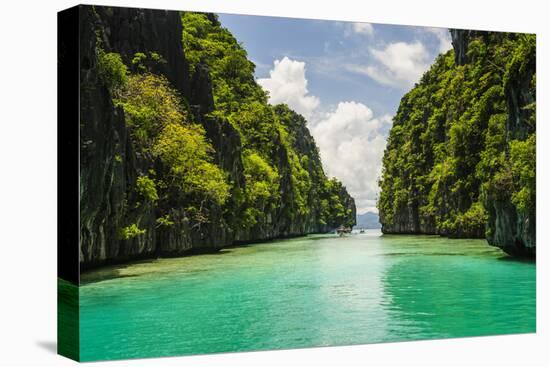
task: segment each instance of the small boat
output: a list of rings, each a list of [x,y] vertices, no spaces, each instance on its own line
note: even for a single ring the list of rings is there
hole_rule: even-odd
[[[351,233],[351,228],[347,227],[345,227],[342,225],[336,229],[336,234],[337,234],[341,237],[342,237],[347,234]]]
[[[361,234],[365,233],[365,229],[361,228],[360,229],[359,233]]]

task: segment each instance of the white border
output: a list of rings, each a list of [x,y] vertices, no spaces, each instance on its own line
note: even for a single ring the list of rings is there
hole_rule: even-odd
[[[56,57],[56,12],[76,4],[72,1],[38,1],[33,4],[27,1],[13,0],[2,4],[0,27],[1,68],[0,153],[0,245],[2,261],[0,267],[2,285],[0,306],[1,366],[66,366],[74,363],[51,352],[56,336]],[[209,11],[232,13],[435,26],[537,33],[538,39],[538,171],[538,257],[537,264],[538,296],[537,335],[504,336],[312,349],[271,352],[259,352],[99,363],[98,366],[200,366],[235,365],[241,366],[322,365],[363,365],[475,366],[479,365],[518,366],[541,366],[549,358],[543,346],[549,345],[548,298],[548,237],[543,226],[548,218],[543,209],[550,207],[545,189],[548,180],[548,123],[549,119],[548,108],[542,101],[550,102],[548,89],[550,64],[548,41],[550,34],[544,2],[539,0],[506,1],[457,0],[453,1],[431,0],[356,1],[282,0],[271,2],[248,0],[191,0],[183,1],[155,0],[112,1],[95,1],[95,4]]]

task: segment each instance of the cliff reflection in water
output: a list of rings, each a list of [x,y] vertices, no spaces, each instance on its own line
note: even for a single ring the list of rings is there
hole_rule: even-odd
[[[535,276],[536,268],[532,262],[520,261],[497,255],[492,250],[477,246],[477,240],[450,240],[436,237],[420,236],[385,236],[387,240],[395,241],[400,238],[411,241],[405,252],[397,253],[390,253],[383,255],[391,258],[382,278],[382,282],[392,323],[391,328],[407,335],[405,339],[455,337],[530,332],[534,332],[536,323],[536,291]]]

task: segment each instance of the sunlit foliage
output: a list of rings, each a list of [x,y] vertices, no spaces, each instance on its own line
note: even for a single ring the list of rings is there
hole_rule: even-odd
[[[243,147],[242,158],[245,179],[243,220],[241,224],[246,228],[269,221],[268,214],[280,207],[294,221],[302,223],[315,214],[317,224],[335,227],[342,224],[354,222],[354,215],[342,200],[344,194],[341,185],[336,189],[336,180],[328,181],[323,171],[316,145],[306,127],[306,120],[284,105],[272,106],[267,103],[267,95],[254,80],[254,64],[248,60],[246,52],[228,30],[221,26],[215,14],[182,13],[184,50],[192,72],[202,65],[208,68],[212,80],[215,109],[211,116],[228,120],[240,134]],[[305,148],[297,145],[298,140],[306,143]]]
[[[495,200],[510,201],[521,212],[534,210],[535,194],[535,102],[519,107],[519,112],[508,110],[507,100],[513,92],[526,84],[534,97],[535,80],[534,69],[535,35],[517,35],[502,33],[488,33],[484,36],[475,37],[469,42],[466,65],[455,66],[453,50],[441,55],[416,86],[403,97],[393,123],[383,161],[383,173],[380,182],[382,191],[378,203],[382,222],[388,225],[409,220],[409,213],[418,218],[418,225],[431,231],[454,236],[482,236],[485,232],[489,208]],[[514,127],[514,136],[506,131],[509,113],[519,113],[523,125]]]

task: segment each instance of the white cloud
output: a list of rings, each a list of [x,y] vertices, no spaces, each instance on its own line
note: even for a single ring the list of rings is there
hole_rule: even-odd
[[[355,198],[358,212],[372,211],[377,212],[376,205],[376,198],[379,191],[377,182],[380,174],[382,158],[386,143],[386,137],[391,125],[391,118],[388,114],[381,117],[375,117],[371,109],[364,104],[352,101],[339,103],[335,108],[325,113],[321,111],[319,98],[308,94],[307,81],[305,74],[305,63],[285,58],[274,63],[274,68],[270,73],[270,77],[258,81],[263,88],[270,93],[270,103],[287,103],[289,107],[302,114],[308,119],[308,126],[318,145],[325,171],[329,177],[335,177],[342,181],[351,195]],[[285,88],[281,83],[287,83]]]
[[[269,101],[273,104],[285,103],[297,112],[303,115],[306,119],[310,119],[314,110],[319,106],[319,99],[314,96],[308,95],[307,82],[305,75],[305,63],[292,60],[285,56],[282,60],[275,60],[273,69],[269,73],[271,77],[258,79],[256,80],[270,95]]]
[[[445,28],[435,28],[427,27],[429,28],[425,28],[425,31],[429,33],[434,35],[438,40],[439,42],[439,53],[443,53],[447,51],[452,48],[451,38],[449,30]]]
[[[374,35],[374,27],[371,23],[361,22],[340,22],[336,23],[339,27],[343,27],[343,33],[345,37],[350,37],[358,35],[359,36],[366,36],[370,37]]]
[[[387,115],[380,117],[375,117],[371,109],[362,103],[354,102],[340,102],[335,110],[325,114],[320,120],[310,125],[310,129],[317,143],[327,175],[336,177],[341,180],[355,200],[358,212],[372,211],[376,212],[376,199],[379,189],[377,181],[380,175],[382,158],[386,143],[386,134],[391,123],[391,117]]]
[[[368,35],[370,36],[374,34],[374,29],[372,24],[368,23],[360,22],[362,23],[352,23],[352,29],[355,33]]]
[[[349,64],[345,66],[349,71],[365,74],[382,84],[403,89],[409,89],[417,82],[430,65],[430,54],[423,44],[419,40],[412,43],[400,42],[391,43],[387,45],[382,49],[369,48],[369,52],[375,62],[369,65],[363,65]]]

